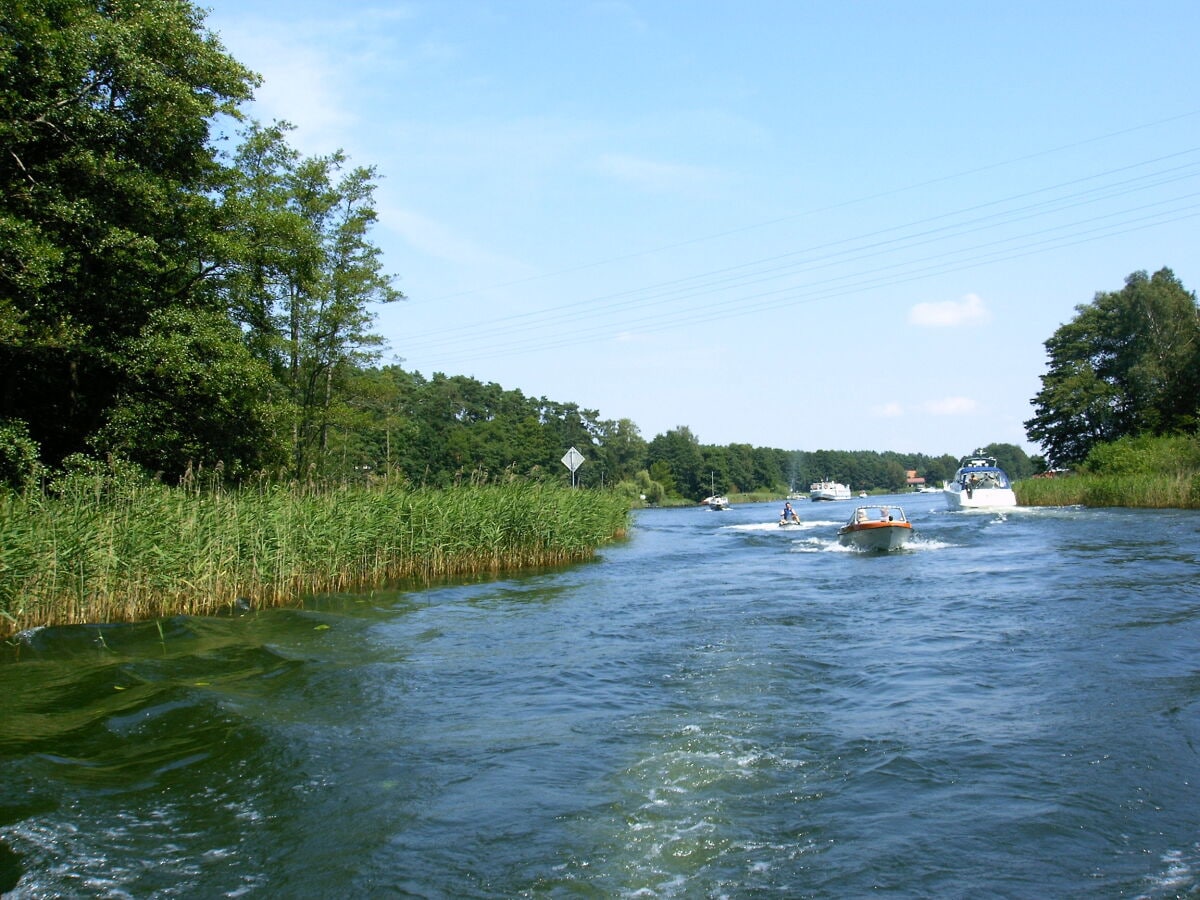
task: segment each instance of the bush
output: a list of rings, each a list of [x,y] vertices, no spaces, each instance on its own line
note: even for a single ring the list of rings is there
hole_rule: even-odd
[[[1145,434],[1117,439],[1110,443],[1098,444],[1089,452],[1083,467],[1087,473],[1099,475],[1174,475],[1200,469],[1200,441],[1194,436],[1179,435],[1165,436],[1155,436]]]
[[[52,477],[47,486],[49,492],[59,497],[80,499],[93,498],[127,498],[152,480],[141,467],[120,457],[110,456],[104,461],[82,454],[73,454],[63,461],[62,470]]]
[[[30,437],[26,423],[20,420],[0,419],[0,484],[16,490],[22,491],[37,483],[43,471],[40,461],[40,449],[37,443]]]

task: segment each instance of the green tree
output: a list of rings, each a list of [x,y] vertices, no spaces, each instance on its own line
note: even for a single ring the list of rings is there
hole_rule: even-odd
[[[29,436],[24,422],[0,420],[0,488],[10,488],[20,490],[33,485],[42,473],[37,444]]]
[[[255,123],[248,128],[233,161],[236,174],[225,193],[223,208],[231,224],[231,264],[226,276],[231,305],[247,326],[250,345],[270,364],[285,387],[293,412],[291,435],[293,466],[298,474],[314,469],[328,475],[340,464],[331,450],[331,434],[360,426],[353,406],[345,404],[345,388],[354,371],[374,360],[382,340],[370,331],[374,319],[371,304],[392,302],[402,297],[382,270],[380,253],[368,237],[377,216],[374,208],[375,170],[361,167],[348,170],[344,153],[304,159],[287,145],[288,123],[277,123],[267,128]]]
[[[259,470],[281,467],[288,459],[279,420],[282,408],[272,401],[280,389],[265,365],[252,357],[237,326],[219,312],[173,308],[154,314],[137,340],[131,341],[126,366],[128,388],[116,398],[95,440],[98,449],[113,451],[150,469],[178,478],[189,466],[220,467],[234,479]]]
[[[725,494],[749,488],[749,482],[744,486],[736,484],[730,476],[729,467],[728,448],[714,445],[699,445],[702,495],[706,496],[714,491],[719,494]]]
[[[754,447],[748,444],[735,443],[727,446],[724,458],[725,473],[728,479],[728,490],[742,492],[753,490],[756,485],[756,465],[757,461]]]
[[[667,496],[680,496],[669,464],[663,458],[652,463],[647,473],[653,483],[662,487],[662,493],[659,500]]]
[[[301,412],[301,447],[314,447],[322,464],[328,455],[330,429],[345,424],[345,408],[335,402],[335,387],[350,371],[376,358],[383,339],[370,330],[375,318],[370,305],[398,301],[403,295],[391,286],[391,278],[383,273],[379,249],[369,241],[368,231],[378,218],[374,206],[375,172],[373,168],[356,167],[333,183],[332,177],[345,163],[340,153],[321,161],[326,170],[318,182],[330,207],[323,212],[318,211],[313,223],[319,230],[322,252],[316,289],[308,296],[296,295],[290,313],[292,353],[300,359],[300,381],[292,384]]]
[[[666,490],[662,483],[652,479],[650,473],[646,470],[639,470],[635,476],[635,482],[641,495],[644,496],[646,502],[652,505],[659,505],[666,496]]]
[[[1008,443],[991,443],[980,449],[984,455],[995,458],[999,466],[1014,480],[1018,480],[1030,477],[1036,470],[1035,465],[1022,448],[1016,445]]]
[[[1200,393],[1200,313],[1194,293],[1188,293],[1170,270],[1165,268],[1150,276],[1140,271],[1129,276],[1122,291],[1097,294],[1091,304],[1076,307],[1077,317],[1059,328],[1045,344],[1049,357],[1048,372],[1042,376],[1042,389],[1034,399],[1036,415],[1024,424],[1029,438],[1042,446],[1052,465],[1072,464],[1083,460],[1094,445],[1145,432],[1157,435],[1195,431]]]
[[[659,462],[665,463],[676,492],[681,496],[699,500],[708,495],[710,488],[709,472],[705,470],[699,441],[687,426],[678,426],[662,434],[658,435],[648,444],[647,455],[651,462],[650,473],[654,479],[667,485],[656,473],[655,464]]]
[[[0,416],[24,421],[47,461],[54,463],[96,442],[119,397],[131,398],[141,382],[127,367],[155,315],[168,308],[221,310],[221,297],[204,287],[214,245],[215,197],[225,175],[210,141],[210,126],[218,113],[236,117],[238,104],[250,97],[257,77],[224,53],[217,39],[203,30],[203,15],[189,3],[172,0],[102,3],[76,0],[36,3],[5,2],[0,35],[0,247]]]
[[[612,482],[633,478],[637,473],[645,468],[647,443],[642,437],[637,425],[628,418],[623,418],[615,421],[607,420],[599,422],[600,462],[607,481]]]

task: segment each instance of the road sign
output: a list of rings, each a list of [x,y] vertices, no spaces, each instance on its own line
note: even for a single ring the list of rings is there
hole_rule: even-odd
[[[573,473],[578,469],[581,464],[585,461],[583,455],[573,445],[562,458],[562,463]]]
[[[570,470],[572,478],[572,487],[575,488],[575,472],[584,461],[584,457],[573,445],[562,458],[561,462]]]

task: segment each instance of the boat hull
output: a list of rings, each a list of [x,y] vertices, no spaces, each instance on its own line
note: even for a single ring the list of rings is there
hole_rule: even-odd
[[[948,509],[953,510],[967,509],[1008,508],[1017,506],[1015,493],[1011,489],[995,488],[962,489],[957,485],[950,485],[944,489],[943,494]]]
[[[868,551],[890,551],[904,546],[911,539],[913,531],[911,524],[907,522],[885,523],[868,522],[860,524],[843,526],[839,531],[838,536],[840,544]]]

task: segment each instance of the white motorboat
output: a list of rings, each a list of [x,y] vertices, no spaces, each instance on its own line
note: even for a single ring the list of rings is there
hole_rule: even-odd
[[[1009,477],[997,464],[995,458],[979,455],[974,455],[963,458],[953,480],[944,486],[943,493],[948,509],[953,510],[972,508],[1002,508],[1015,507],[1017,502]]]
[[[913,529],[902,508],[897,506],[858,506],[848,523],[839,529],[838,536],[840,544],[868,551],[887,551],[903,547],[912,537]]]
[[[851,492],[848,485],[826,480],[811,483],[809,496],[811,501],[828,501],[847,500],[851,499]]]

